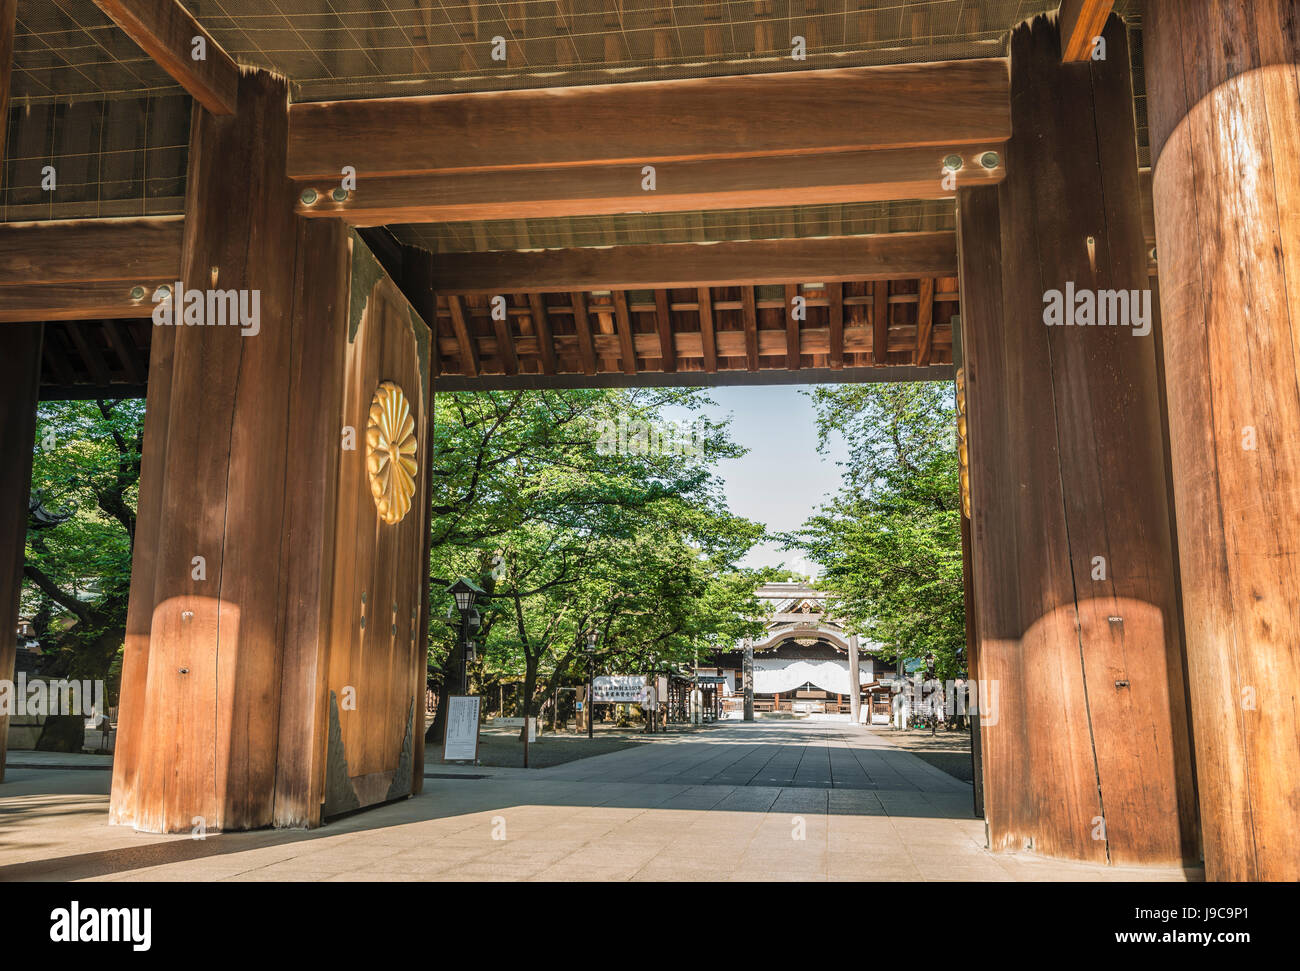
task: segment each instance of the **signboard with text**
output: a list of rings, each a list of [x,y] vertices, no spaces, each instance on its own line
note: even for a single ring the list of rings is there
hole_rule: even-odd
[[[475,761],[477,757],[477,749],[479,732],[479,720],[481,700],[478,696],[458,696],[454,695],[449,697],[443,756],[444,761]]]
[[[642,675],[608,675],[594,678],[592,683],[593,689],[593,703],[641,703],[646,678]]]

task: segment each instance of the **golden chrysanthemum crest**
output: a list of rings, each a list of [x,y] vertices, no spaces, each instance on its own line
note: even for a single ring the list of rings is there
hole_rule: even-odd
[[[380,517],[390,525],[400,522],[410,510],[416,489],[415,483],[418,467],[415,457],[418,443],[409,401],[400,386],[390,380],[380,383],[373,396],[369,411],[366,435],[366,465],[372,494]]]

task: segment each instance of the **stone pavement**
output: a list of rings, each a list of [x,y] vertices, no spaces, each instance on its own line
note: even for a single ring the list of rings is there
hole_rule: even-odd
[[[14,769],[0,791],[0,880],[292,881],[411,880],[764,880],[1186,880],[1190,874],[1171,868],[1124,869],[1058,862],[1023,854],[991,854],[984,849],[983,821],[971,817],[971,788],[857,726],[839,723],[763,721],[718,724],[702,734],[650,741],[622,751],[536,771],[428,764],[424,795],[332,822],[319,830],[208,835],[208,839],[140,834],[105,822],[110,772],[52,768]]]

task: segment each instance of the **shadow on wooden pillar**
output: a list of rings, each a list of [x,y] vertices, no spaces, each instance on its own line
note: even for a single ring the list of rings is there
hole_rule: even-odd
[[[1145,20],[1146,64],[1167,391],[1192,713],[1207,879],[1300,881],[1300,571],[1300,382],[1296,379],[1300,330],[1300,1],[1262,0],[1247,4],[1217,0],[1152,0]]]
[[[985,803],[991,847],[1097,862],[1174,864],[1197,859],[1196,819],[1154,342],[1137,317],[1109,326],[1044,326],[1051,291],[1136,291],[1136,306],[1147,286],[1126,36],[1118,17],[1107,22],[1107,61],[1062,65],[1055,19],[1040,16],[1013,31],[1011,43],[1012,138],[1007,147],[1007,181],[997,188],[959,191],[959,238],[970,448],[973,553],[980,680],[992,683],[980,705]]]
[[[371,399],[381,381],[399,376],[415,403],[416,421],[424,423],[428,333],[358,238],[339,223],[297,220],[294,189],[284,175],[288,97],[284,82],[259,72],[241,77],[238,115],[219,119],[196,109],[191,140],[182,281],[189,299],[173,298],[174,315],[212,311],[214,290],[258,295],[258,320],[241,326],[156,326],[150,379],[111,819],[149,831],[225,830],[320,824],[331,778],[339,792],[361,784],[358,807],[411,794],[419,772],[411,725],[417,705],[415,658],[420,530],[428,525],[425,505],[397,526],[381,522],[366,471]],[[360,585],[385,606],[367,643],[348,621],[356,604],[339,605],[366,536],[372,569]],[[357,688],[356,704],[331,721],[332,689]],[[363,748],[347,753],[329,741],[361,736]],[[350,756],[367,778],[337,775]]]
[[[4,351],[0,356],[0,467],[0,681],[12,681],[14,676],[19,605],[21,590],[36,420],[43,328],[41,324],[11,324],[2,326]],[[0,715],[0,783],[4,780],[9,715]]]

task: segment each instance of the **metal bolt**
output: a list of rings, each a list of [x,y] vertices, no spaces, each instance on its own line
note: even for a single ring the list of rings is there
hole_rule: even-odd
[[[180,674],[188,674],[190,669],[186,668],[181,668],[179,669],[178,669]]]
[[[1152,262],[1157,262],[1157,249],[1153,246],[1149,251],[1149,257]]]
[[[961,169],[964,163],[962,157],[956,154],[950,154],[943,161],[943,168],[948,171],[955,172]]]
[[[348,190],[339,187],[334,189],[331,194],[333,201],[341,203],[347,200],[350,194]]]
[[[982,154],[980,158],[980,163],[982,167],[989,170],[997,168],[1001,163],[1000,156],[995,152],[990,151]]]
[[[360,627],[364,630],[366,626],[366,619],[364,615],[360,618]]]
[[[187,610],[183,611],[181,617],[182,621],[187,623],[191,621],[194,615],[192,611]]]
[[[156,290],[154,295],[156,303],[167,299],[171,294],[171,288],[167,285],[161,285]]]
[[[144,298],[145,292],[145,287],[137,285],[131,289],[130,296],[133,301],[138,301]]]
[[[312,205],[317,201],[318,197],[316,190],[309,188],[302,191],[300,198],[303,204],[308,206]]]

